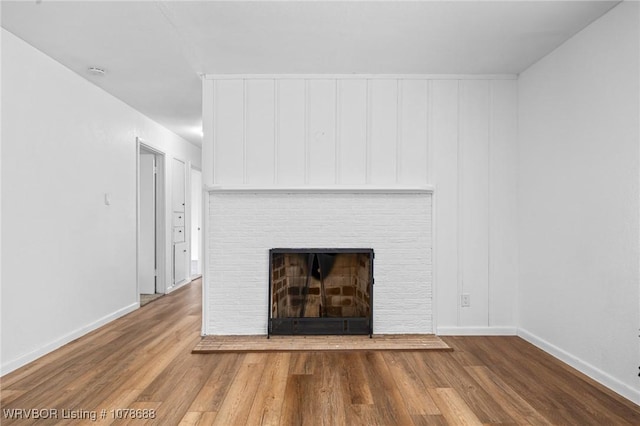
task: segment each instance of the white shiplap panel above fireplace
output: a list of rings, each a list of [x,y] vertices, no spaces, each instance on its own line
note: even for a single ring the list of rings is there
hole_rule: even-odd
[[[272,76],[268,78],[246,78],[242,76],[205,79],[205,119],[210,113],[213,126],[205,135],[204,161],[214,167],[204,172],[205,184],[227,185],[231,184],[318,185],[347,184],[404,185],[422,185],[431,183],[429,130],[430,126],[429,93],[432,81],[427,79],[386,77],[382,78],[326,76],[322,78],[301,75],[297,78]]]

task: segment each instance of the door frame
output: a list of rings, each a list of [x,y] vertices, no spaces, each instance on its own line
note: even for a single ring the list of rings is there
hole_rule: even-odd
[[[166,157],[165,153],[147,144],[142,138],[136,137],[136,244],[136,299],[139,304],[140,300],[140,284],[138,280],[140,234],[140,151],[143,150],[155,156],[156,164],[156,192],[155,194],[156,204],[156,293],[167,293],[166,278],[166,196],[165,161]]]

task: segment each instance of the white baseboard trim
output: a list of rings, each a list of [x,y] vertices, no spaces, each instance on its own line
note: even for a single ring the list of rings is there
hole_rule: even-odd
[[[437,328],[437,335],[442,336],[510,336],[517,335],[517,328],[508,326],[471,327],[445,326],[441,326]]]
[[[23,355],[16,359],[3,363],[0,367],[0,376],[3,376],[53,351],[70,342],[108,323],[133,311],[140,307],[139,302],[135,302],[82,327],[71,332],[33,351]]]
[[[625,398],[640,406],[640,389],[634,389],[630,386],[611,376],[605,372],[562,349],[531,333],[522,329],[517,329],[518,336],[586,375]]]

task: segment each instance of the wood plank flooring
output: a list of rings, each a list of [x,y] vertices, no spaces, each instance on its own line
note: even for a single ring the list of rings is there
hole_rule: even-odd
[[[191,350],[200,339],[201,313],[201,284],[196,282],[103,327],[0,379],[1,393],[1,424],[34,424],[285,425],[471,425],[479,424],[584,425],[640,425],[640,407],[620,397],[517,337],[444,337],[454,352],[432,351],[283,352],[192,354]],[[33,410],[55,409],[58,417],[36,420],[23,418]],[[132,414],[155,415],[154,419],[113,418]],[[9,410],[23,410],[22,419],[8,419]],[[80,420],[68,418],[71,414],[86,417]],[[94,412],[98,418],[94,423],[89,416]]]
[[[264,335],[230,336],[204,336],[191,353],[203,354],[221,352],[231,352],[316,351],[361,351],[372,350],[376,351],[395,350],[438,350],[449,351],[453,350],[442,339],[434,335],[402,334],[404,335],[373,335],[372,339],[368,335],[336,336],[272,336],[268,338]]]

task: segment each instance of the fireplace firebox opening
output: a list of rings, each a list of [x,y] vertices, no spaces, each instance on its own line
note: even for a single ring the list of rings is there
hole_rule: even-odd
[[[268,335],[373,335],[373,249],[310,249],[274,248],[269,251],[269,312]]]

